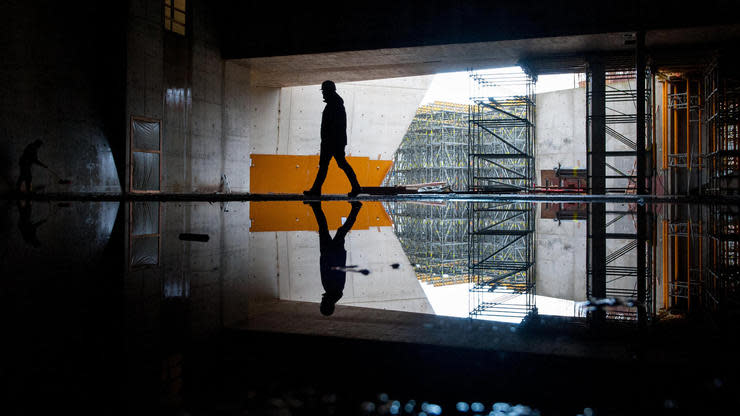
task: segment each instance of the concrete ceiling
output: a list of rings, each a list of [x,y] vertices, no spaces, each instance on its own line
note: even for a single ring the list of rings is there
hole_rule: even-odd
[[[593,53],[616,53],[629,54],[635,48],[627,41],[634,32],[608,33],[455,44],[380,49],[237,59],[231,60],[252,70],[252,86],[281,87],[318,84],[327,79],[342,82],[424,75],[447,72],[518,65],[521,60],[543,60],[567,56],[579,59]],[[709,54],[715,47],[740,39],[740,25],[717,26],[646,31],[646,47],[649,53],[654,52],[654,56],[667,62],[674,57],[691,50]],[[567,65],[563,64],[562,72],[569,71]]]

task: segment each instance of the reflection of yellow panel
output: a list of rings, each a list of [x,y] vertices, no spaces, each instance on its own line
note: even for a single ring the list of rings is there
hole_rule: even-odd
[[[319,155],[304,156],[300,155],[275,155],[251,154],[252,164],[250,171],[250,193],[285,193],[296,194],[309,189],[312,185],[318,170]],[[357,176],[361,186],[380,186],[391,166],[392,161],[380,160],[371,160],[367,157],[354,157],[350,156],[346,158]],[[343,171],[337,166],[336,161],[332,158],[326,180],[322,188],[322,193],[329,194],[347,193],[352,189]]]
[[[311,207],[299,201],[266,201],[264,202],[250,202],[250,208],[251,232],[280,231],[318,231],[318,226]],[[382,227],[391,225],[391,220],[381,203],[377,201],[364,202],[352,230],[368,229],[372,227]],[[343,201],[326,201],[321,204],[330,231],[338,229],[349,214],[351,209],[350,203]]]

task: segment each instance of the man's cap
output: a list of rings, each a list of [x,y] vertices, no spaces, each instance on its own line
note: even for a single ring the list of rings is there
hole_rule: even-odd
[[[336,87],[334,82],[330,80],[326,80],[328,81],[324,81],[321,85],[321,90],[328,91],[336,91]]]

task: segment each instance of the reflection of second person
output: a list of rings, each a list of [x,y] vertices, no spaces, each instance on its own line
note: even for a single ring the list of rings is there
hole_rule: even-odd
[[[321,281],[325,292],[322,296],[320,310],[323,315],[333,315],[335,305],[342,296],[346,280],[346,261],[347,253],[345,249],[345,238],[355,222],[362,205],[358,200],[351,203],[351,210],[345,222],[337,231],[334,237],[330,235],[326,218],[321,207],[321,203],[317,201],[308,203],[313,210],[319,228],[320,250],[320,267]]]

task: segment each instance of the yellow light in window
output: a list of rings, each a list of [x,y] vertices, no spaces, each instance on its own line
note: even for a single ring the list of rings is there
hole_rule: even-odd
[[[178,10],[185,11],[186,9],[186,0],[175,0],[175,8]]]
[[[183,13],[179,11],[176,10],[174,14],[174,21],[176,22],[184,25],[185,23],[185,13]]]

